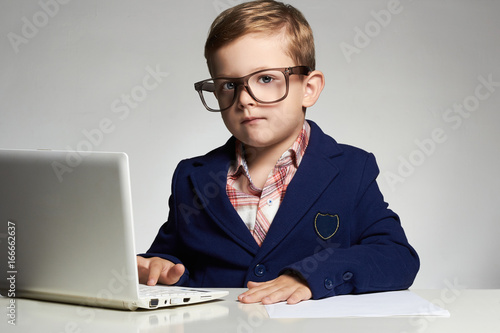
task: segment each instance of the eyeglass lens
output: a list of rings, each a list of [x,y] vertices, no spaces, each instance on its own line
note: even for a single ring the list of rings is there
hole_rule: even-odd
[[[284,73],[278,70],[267,70],[256,73],[248,78],[248,84],[247,89],[250,95],[258,102],[271,103],[279,100],[285,96],[287,92],[287,86],[286,77]],[[242,80],[228,79],[217,79],[207,81],[203,84],[202,89],[203,98],[207,106],[214,110],[219,110],[229,108],[233,103],[235,98],[235,94],[238,94],[238,87],[243,83]]]

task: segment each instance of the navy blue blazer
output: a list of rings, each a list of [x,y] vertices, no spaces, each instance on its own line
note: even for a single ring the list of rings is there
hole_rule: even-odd
[[[409,244],[396,214],[389,209],[376,183],[378,168],[373,155],[355,147],[339,144],[325,133],[313,122],[309,121],[311,128],[309,145],[298,169],[288,188],[263,244],[259,247],[229,200],[226,191],[226,178],[230,163],[235,160],[235,139],[231,138],[226,144],[202,156],[181,161],[175,171],[172,182],[172,193],[169,199],[169,219],[161,228],[145,257],[157,256],[185,265],[186,271],[177,284],[198,287],[245,287],[248,281],[268,281],[286,272],[300,273],[307,282],[314,299],[343,294],[405,289],[412,284],[419,268],[419,260],[416,252]]]

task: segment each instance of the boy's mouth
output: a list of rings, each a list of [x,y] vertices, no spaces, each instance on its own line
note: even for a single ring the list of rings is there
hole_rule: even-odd
[[[253,117],[246,117],[242,120],[241,124],[249,124],[255,122],[259,120],[260,120],[265,118]]]

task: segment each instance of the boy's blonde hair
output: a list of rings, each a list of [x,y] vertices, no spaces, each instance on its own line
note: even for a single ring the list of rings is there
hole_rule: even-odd
[[[313,33],[311,28],[302,13],[292,6],[280,2],[269,0],[260,0],[243,3],[228,9],[221,13],[213,22],[210,29],[205,46],[205,56],[210,71],[212,71],[212,59],[215,52],[220,48],[245,35],[253,33],[262,33],[270,35],[275,35],[284,31],[286,44],[285,49],[288,55],[296,62],[294,65],[300,65],[309,66],[313,71],[315,68],[315,51]],[[283,64],[283,66],[289,66],[293,64]]]

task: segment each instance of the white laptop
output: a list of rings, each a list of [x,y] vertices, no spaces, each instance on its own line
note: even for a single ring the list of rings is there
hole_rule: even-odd
[[[121,153],[55,151],[41,150],[0,150],[0,294],[5,297],[22,297],[93,306],[117,308],[134,310],[138,308],[151,309],[210,301],[227,295],[228,291],[166,286],[151,287],[139,285],[137,269],[128,160],[127,154]]]

